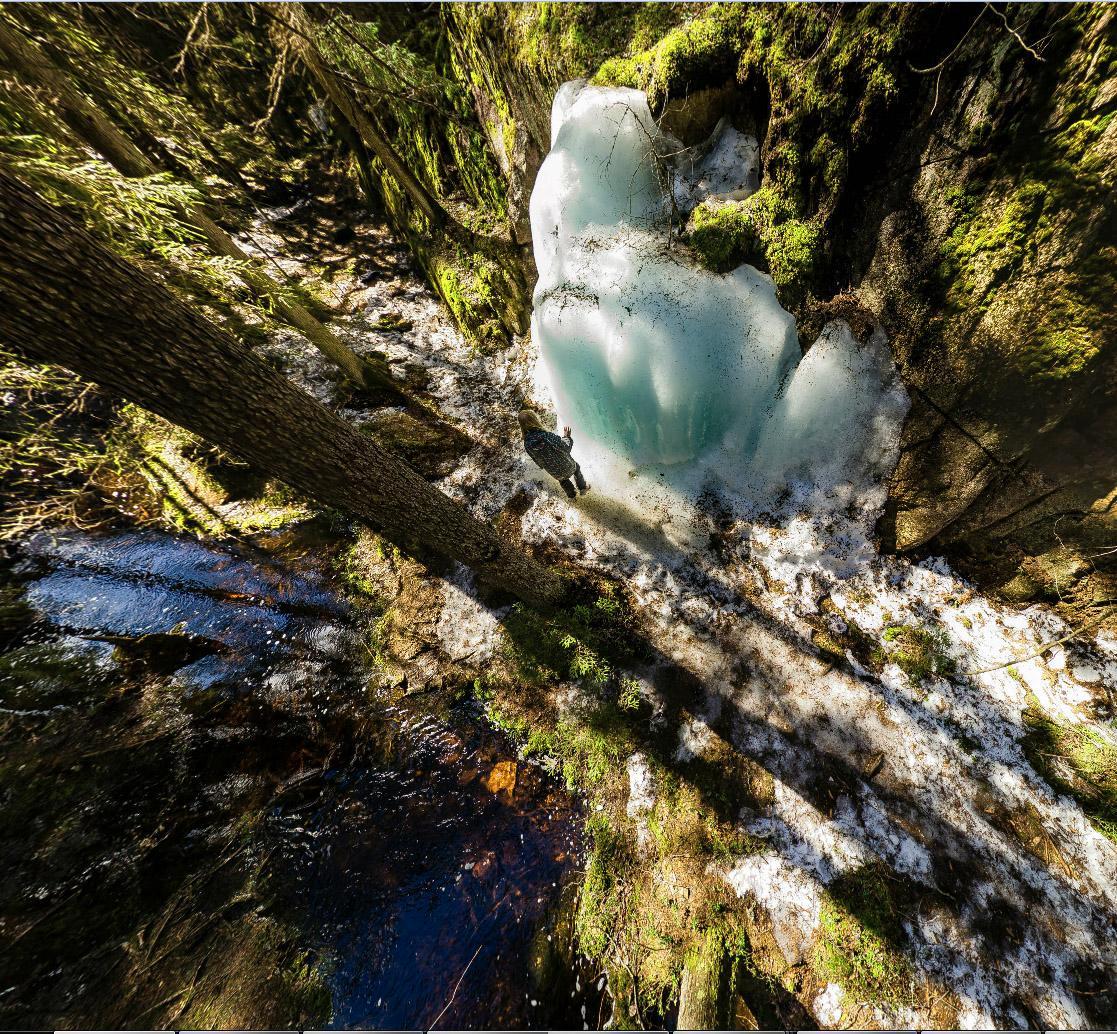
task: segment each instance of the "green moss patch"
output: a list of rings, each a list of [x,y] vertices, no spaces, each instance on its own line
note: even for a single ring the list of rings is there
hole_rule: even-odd
[[[573,679],[581,680],[599,689],[614,688],[620,693],[626,688],[620,667],[640,660],[634,637],[630,635],[631,614],[622,596],[612,587],[606,586],[594,597],[556,614],[542,615],[521,604],[516,604],[504,622],[507,638],[506,655],[518,679],[536,686]]]
[[[471,20],[474,31],[500,32],[509,60],[516,66],[557,84],[565,80],[589,75],[614,56],[639,52],[654,44],[684,16],[686,5],[670,3],[577,4],[558,2],[511,4],[494,17],[493,8],[500,5],[476,4],[465,12],[455,12],[458,21]]]
[[[954,672],[956,665],[947,652],[948,642],[944,630],[933,626],[888,625],[882,635],[882,648],[879,654],[880,660],[895,663],[913,683],[920,683],[931,677],[947,677]]]
[[[590,853],[574,928],[581,951],[605,965],[624,1026],[641,1026],[647,1009],[661,1015],[678,994],[682,969],[714,939],[729,965],[746,965],[749,955],[745,913],[722,879],[706,870],[712,861],[736,857],[754,848],[743,836],[719,824],[690,787],[662,785],[653,813],[647,820],[652,839],[644,849],[637,848],[627,819],[596,813],[586,822]]]
[[[149,496],[161,509],[160,522],[179,530],[217,536],[273,530],[312,516],[314,511],[286,485],[263,476],[194,435],[138,407],[127,404],[122,411],[122,420],[113,439],[115,452],[111,454],[117,469],[139,471]]]
[[[819,223],[793,218],[793,211],[782,196],[768,186],[743,201],[705,201],[693,211],[688,227],[688,240],[704,266],[718,272],[726,272],[746,261],[771,274],[783,303],[790,307],[803,299],[811,281],[820,247],[821,229]]]
[[[968,321],[983,316],[982,350],[993,354],[990,371],[995,381],[1008,377],[1063,396],[1072,385],[1089,377],[1107,349],[1114,327],[1111,299],[1117,291],[1117,264],[1113,260],[1112,180],[1114,104],[1097,104],[1098,87],[1111,72],[1105,71],[1105,34],[1097,12],[1086,10],[1054,31],[1045,89],[1050,97],[1044,130],[1021,130],[1013,117],[995,119],[982,151],[998,157],[980,162],[968,181],[945,192],[952,226],[941,242],[940,285],[951,313]]]
[[[660,107],[667,98],[682,96],[708,85],[715,85],[735,74],[739,50],[744,42],[747,19],[731,5],[714,5],[701,16],[671,30],[652,46],[641,52],[628,56],[615,57],[603,63],[592,80],[595,84],[625,86],[645,89],[654,108]]]
[[[248,916],[223,940],[220,973],[206,974],[186,998],[186,1006],[178,1012],[178,1018],[196,1029],[219,1030],[242,1027],[262,1011],[274,1021],[300,1026],[328,1019],[332,1009],[332,998],[322,963],[311,954],[296,947],[296,932],[284,923],[268,916]]]
[[[1065,233],[1066,216],[1083,205],[1079,182],[1063,183],[1059,178],[1039,179],[1033,174],[1007,192],[996,184],[982,197],[955,190],[947,194],[955,215],[955,225],[942,242],[939,275],[949,308],[968,317],[989,313],[994,326],[1003,322],[1001,312],[1007,306],[1029,314],[998,347],[1009,368],[1037,386],[1065,382],[1085,372],[1105,348],[1106,304],[1102,299],[1117,289],[1117,274],[1101,260],[1087,259],[1069,276],[1063,269],[1040,273],[1037,268],[1058,234]],[[1044,289],[1038,294],[1029,288],[1022,294],[1008,286],[1012,281],[1040,276]]]
[[[586,868],[575,923],[575,930],[582,950],[591,958],[602,958],[608,949],[621,906],[621,892],[624,871],[630,862],[624,837],[611,824],[608,818],[602,815],[595,815],[586,822],[587,839],[590,844],[590,855]]]
[[[1066,725],[1056,722],[1034,703],[1024,711],[1023,720],[1027,731],[1022,743],[1025,754],[1032,765],[1055,789],[1073,798],[1080,805],[1093,827],[1117,844],[1117,748],[1090,727]]]
[[[520,306],[525,289],[523,278],[517,264],[511,261],[509,255],[492,255],[460,245],[433,252],[425,244],[418,252],[419,258],[427,272],[428,278],[459,326],[481,350],[504,347],[512,334],[525,330],[524,313]]]
[[[881,867],[872,864],[840,877],[827,889],[820,914],[819,934],[811,963],[823,979],[840,984],[846,997],[859,1002],[873,1002],[895,1007],[915,1005],[918,999],[914,969],[901,950],[905,940],[898,904],[890,881]]]

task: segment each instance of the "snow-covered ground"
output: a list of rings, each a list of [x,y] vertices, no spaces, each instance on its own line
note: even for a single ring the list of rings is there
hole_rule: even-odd
[[[1114,725],[1104,720],[1117,687],[1117,637],[1079,634],[1044,608],[1012,609],[987,600],[938,558],[917,563],[878,553],[871,534],[884,498],[882,470],[862,465],[857,480],[789,483],[788,490],[753,507],[739,495],[715,516],[696,506],[652,511],[610,492],[607,481],[573,503],[521,453],[515,415],[526,397],[543,406],[535,352],[527,340],[497,354],[480,355],[463,340],[438,302],[400,265],[366,285],[339,279],[333,288],[348,295],[348,311],[331,325],[357,351],[377,347],[397,366],[421,365],[444,414],[479,442],[439,487],[490,519],[519,491],[532,500],[521,520],[526,542],[556,544],[574,561],[623,581],[640,607],[644,633],[666,656],[702,679],[708,703],[679,729],[679,757],[701,756],[715,738],[704,725],[714,722],[775,778],[775,802],[761,814],[742,813],[740,823],[768,848],[720,867],[727,884],[765,909],[788,962],[808,957],[825,888],[843,874],[876,860],[905,880],[938,891],[938,902],[909,924],[916,967],[957,998],[959,1027],[1090,1027],[1089,997],[1117,980],[1117,847],[1094,830],[1074,802],[1052,791],[1027,763],[1021,745],[1029,697],[1057,721],[1087,726],[1108,742],[1115,742]],[[820,655],[811,638],[824,626],[840,641],[852,624],[878,643],[890,627],[935,628],[937,648],[954,670],[915,682],[892,662],[873,672],[848,650],[844,665]],[[499,618],[474,600],[469,573],[461,572],[448,586],[441,630],[448,655],[480,664],[499,642]],[[294,335],[273,343],[293,378],[322,399],[329,396],[330,373],[316,352]],[[832,984],[814,1005],[819,1021],[836,1026],[854,1022],[841,988]],[[642,757],[629,762],[636,822],[655,798]],[[928,1015],[876,1009],[875,1025],[926,1026]],[[407,331],[376,330],[377,317],[390,310],[413,324]],[[304,274],[298,263],[279,257],[292,274]],[[270,239],[262,222],[253,241]]]

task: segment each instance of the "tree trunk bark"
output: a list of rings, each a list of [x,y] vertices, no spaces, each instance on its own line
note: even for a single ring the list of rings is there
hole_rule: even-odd
[[[318,82],[333,104],[349,122],[365,145],[382,163],[390,174],[436,228],[450,223],[447,212],[429,189],[418,179],[364,111],[351,92],[323,58],[314,41],[314,27],[300,2],[266,5],[273,19],[287,28],[295,53]]]
[[[4,12],[0,11],[0,54],[17,77],[45,93],[66,125],[126,177],[142,177],[159,173],[159,169],[129,138],[88,99],[33,41],[25,37]],[[186,209],[185,216],[202,234],[213,253],[240,261],[238,274],[252,290],[269,299],[273,309],[280,318],[301,332],[356,385],[371,388],[379,386],[400,394],[402,388],[393,380],[385,362],[362,359],[299,303],[283,297],[280,287],[199,207]]]
[[[704,934],[698,946],[689,953],[685,961],[681,980],[677,1029],[681,1031],[721,1030],[725,1028],[725,1016],[723,987],[726,973],[726,953],[720,935],[711,929]]]
[[[211,324],[143,272],[106,249],[72,219],[5,172],[0,172],[0,342],[36,361],[63,365],[266,470],[306,495],[361,518],[404,549],[420,543],[476,570],[481,578],[537,605],[558,601],[563,592],[559,575],[539,564],[427,482],[421,476],[283,378],[224,331]]]

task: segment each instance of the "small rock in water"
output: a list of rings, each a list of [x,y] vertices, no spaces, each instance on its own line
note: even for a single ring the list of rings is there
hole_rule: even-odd
[[[506,790],[512,796],[516,785],[517,777],[517,764],[513,761],[501,761],[496,764],[486,780],[486,786],[490,792],[496,794]]]
[[[482,879],[489,873],[495,861],[495,853],[489,850],[479,859],[473,865],[473,867],[470,871],[475,878]]]

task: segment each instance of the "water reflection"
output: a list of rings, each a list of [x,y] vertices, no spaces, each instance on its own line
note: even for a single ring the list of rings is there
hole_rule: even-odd
[[[288,534],[261,541],[262,554],[221,549],[167,535],[132,534],[39,536],[28,545],[20,572],[42,625],[0,660],[44,649],[56,660],[9,666],[0,676],[1,742],[14,763],[1,772],[0,822],[9,833],[11,873],[0,909],[0,925],[17,949],[0,955],[0,1015],[8,1026],[187,1026],[201,1016],[260,1027],[284,1020],[341,1027],[580,1027],[599,1013],[600,994],[569,958],[569,910],[577,878],[580,821],[571,803],[546,775],[517,760],[503,740],[482,726],[472,704],[424,697],[393,702],[373,689],[359,619],[330,580],[327,544]],[[304,993],[295,1005],[256,1000],[274,972],[297,964],[324,981],[329,1001]],[[255,985],[250,951],[234,947],[264,921],[285,932]]]

